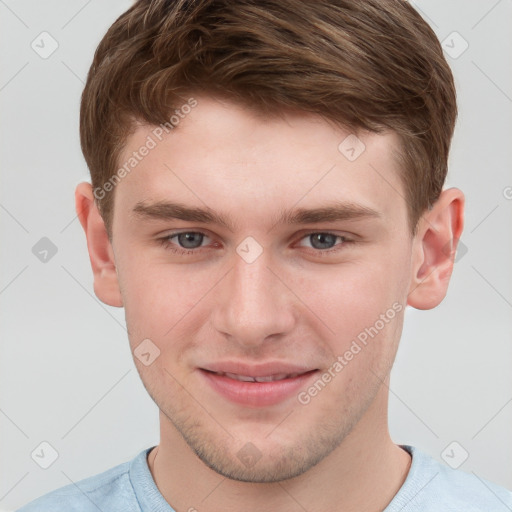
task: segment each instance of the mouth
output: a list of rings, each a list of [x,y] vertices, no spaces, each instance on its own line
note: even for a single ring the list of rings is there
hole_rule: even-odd
[[[232,373],[224,372],[215,372],[210,370],[202,369],[204,371],[220,376],[224,376],[228,378],[244,382],[272,382],[296,378],[297,377],[317,370],[313,370],[306,372],[299,372],[288,374],[283,373],[271,375],[254,377]]]
[[[273,374],[258,376],[251,376],[226,372],[218,372],[200,368],[199,373],[207,385],[216,395],[228,400],[229,402],[248,407],[265,407],[282,403],[296,396],[301,389],[307,387],[312,379],[319,373],[318,369],[302,372]]]

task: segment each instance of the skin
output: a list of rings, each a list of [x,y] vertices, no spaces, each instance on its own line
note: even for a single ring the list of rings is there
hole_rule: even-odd
[[[353,163],[337,149],[349,132],[314,115],[294,111],[268,119],[230,101],[196,95],[198,105],[116,186],[112,243],[109,239],[88,183],[80,183],[76,189],[76,209],[87,238],[96,296],[109,306],[124,307],[132,352],[147,337],[159,348],[160,354],[148,367],[133,357],[144,385],[160,410],[160,443],[148,456],[149,467],[162,496],[178,511],[202,511],[382,511],[403,484],[411,464],[410,456],[390,439],[387,414],[389,377],[400,339],[406,305],[419,309],[433,309],[444,299],[453,267],[455,248],[463,228],[464,193],[455,188],[444,190],[431,210],[426,211],[413,238],[409,230],[405,197],[393,154],[399,142],[394,133],[358,135],[367,148]],[[351,361],[305,406],[294,397],[276,405],[258,408],[233,404],[206,385],[197,368],[216,361],[229,359],[257,362],[273,360],[286,361],[327,371],[360,334],[396,303],[403,307]],[[296,225],[274,224],[282,209],[319,207],[334,200],[354,202],[378,210],[380,217]],[[142,220],[131,212],[136,203],[140,201],[173,200],[188,206],[209,207],[237,225],[234,232],[216,224],[178,220]],[[157,240],[178,230],[205,233],[196,239],[196,253],[176,254]],[[127,140],[121,163],[143,144],[154,127],[140,125]],[[250,264],[238,255],[236,247],[249,235],[262,246],[263,253]],[[344,236],[357,242],[348,244],[337,238],[327,247],[340,250],[327,254],[307,236],[313,232]],[[247,467],[236,454],[248,443],[254,444],[261,458]],[[180,240],[174,236],[170,246],[180,249]]]

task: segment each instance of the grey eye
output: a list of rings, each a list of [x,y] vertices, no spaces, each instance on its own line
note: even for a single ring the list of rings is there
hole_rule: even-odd
[[[188,249],[192,249],[200,247],[203,241],[204,237],[203,233],[191,232],[186,232],[175,235],[177,238],[179,243],[181,247]]]
[[[311,243],[313,248],[318,249],[329,249],[335,246],[336,240],[340,237],[334,234],[326,233],[315,233],[309,235],[309,239]]]

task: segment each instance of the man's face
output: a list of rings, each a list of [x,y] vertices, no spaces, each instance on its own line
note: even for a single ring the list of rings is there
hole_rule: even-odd
[[[152,138],[157,144],[116,187],[113,226],[113,246],[132,352],[144,341],[150,359],[159,354],[149,366],[134,358],[143,383],[163,414],[205,464],[229,478],[254,482],[277,481],[302,474],[332,452],[371,407],[391,367],[399,342],[410,279],[412,246],[402,185],[392,154],[398,139],[393,135],[360,135],[366,149],[354,160],[361,148],[354,146],[349,133],[315,116],[301,114],[264,119],[235,104],[206,97],[196,97],[198,104],[162,142],[154,135],[155,127],[140,126],[129,139],[120,160],[120,166]],[[288,385],[287,392],[269,398],[269,384],[228,382],[231,398],[218,389],[229,377],[216,377],[204,370],[225,362],[245,363],[250,367],[276,362],[316,372]],[[188,208],[206,209],[225,219],[228,227],[215,222],[158,218],[133,210],[138,205],[148,206],[158,202],[172,202]],[[327,208],[349,203],[353,209],[375,210],[376,214],[291,223],[280,220],[284,212]],[[253,394],[246,386],[257,386]]]

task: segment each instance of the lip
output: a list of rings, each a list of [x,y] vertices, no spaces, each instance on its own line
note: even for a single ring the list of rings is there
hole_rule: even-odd
[[[311,370],[296,377],[267,382],[253,382],[239,381],[226,376],[218,375],[205,369],[199,368],[199,372],[214,391],[231,401],[238,404],[251,407],[261,407],[275,405],[291,397],[296,395],[300,388],[306,385],[309,380],[319,373],[319,370]],[[280,373],[296,373],[300,371],[295,368],[295,372],[291,371],[275,372],[275,374]],[[254,376],[240,371],[238,372],[227,372],[243,375]],[[256,376],[272,375],[272,372],[267,372]]]
[[[250,365],[244,362],[230,361],[225,361],[204,365],[199,369],[220,373],[229,373],[253,377],[260,377],[283,374],[300,374],[317,369],[307,365],[294,365],[277,361],[264,363],[257,365]]]

